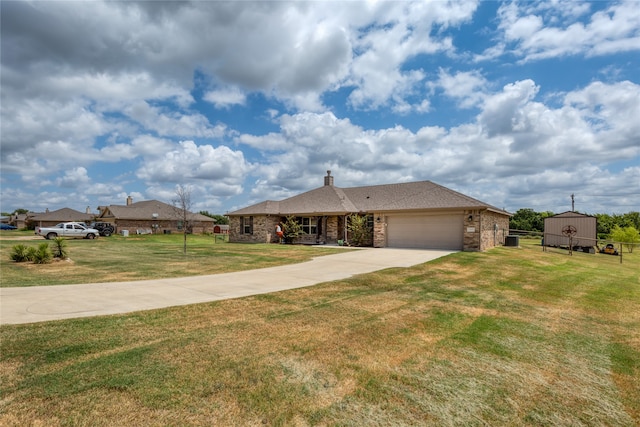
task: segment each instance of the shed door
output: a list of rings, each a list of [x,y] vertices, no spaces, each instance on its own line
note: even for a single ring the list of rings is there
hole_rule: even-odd
[[[451,214],[447,215],[405,215],[391,216],[387,218],[387,245],[390,247],[405,248],[418,248],[462,250],[463,246],[463,215],[459,214]]]

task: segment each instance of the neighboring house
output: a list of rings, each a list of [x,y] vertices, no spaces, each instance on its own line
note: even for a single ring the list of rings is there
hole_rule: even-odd
[[[324,186],[281,201],[266,201],[226,214],[230,219],[229,242],[278,242],[274,229],[289,216],[295,216],[305,232],[296,242],[309,244],[336,243],[340,240],[349,242],[348,216],[352,214],[366,215],[372,234],[372,246],[379,247],[450,249],[470,251],[482,251],[503,243],[508,232],[510,213],[429,181],[346,188],[340,188],[333,185],[334,178],[328,170],[324,180]]]
[[[596,246],[597,240],[597,217],[586,215],[571,211],[567,211],[559,214],[544,218],[544,230],[543,241],[545,246],[549,246],[568,247],[571,239],[571,245],[575,247],[588,248]]]
[[[33,212],[28,212],[30,213],[12,214],[10,219],[10,223],[15,226],[19,229],[24,229],[28,228],[28,223],[29,219],[33,216],[37,214]]]
[[[59,223],[66,222],[75,222],[88,223],[92,221],[95,215],[91,214],[88,207],[87,212],[83,213],[70,208],[63,208],[53,211],[49,211],[48,209],[43,213],[33,214],[26,219],[27,224],[37,227],[44,227],[53,226]]]
[[[141,234],[183,232],[182,211],[174,206],[155,200],[143,201],[134,203],[129,195],[125,205],[112,205],[104,207],[99,207],[100,214],[96,220],[113,223],[118,233],[126,230],[131,234]],[[197,213],[188,212],[188,220],[189,232],[196,233],[212,232],[216,219]]]

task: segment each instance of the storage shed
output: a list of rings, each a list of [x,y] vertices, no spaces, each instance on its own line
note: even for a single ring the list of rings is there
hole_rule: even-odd
[[[596,217],[578,213],[571,211],[544,218],[544,238],[543,242],[545,246],[564,247],[569,247],[570,241],[569,233],[571,236],[571,243],[573,247],[586,248],[590,248],[595,246],[597,241],[597,221]]]

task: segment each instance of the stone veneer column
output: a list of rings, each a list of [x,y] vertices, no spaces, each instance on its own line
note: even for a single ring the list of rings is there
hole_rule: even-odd
[[[386,221],[386,217],[383,215],[379,215],[374,213],[374,218],[373,241],[373,246],[378,248],[382,247],[386,247],[387,244],[386,235],[387,226]],[[377,218],[381,218],[378,223]]]
[[[465,210],[463,220],[463,251],[480,251],[480,235],[481,215],[478,210]]]

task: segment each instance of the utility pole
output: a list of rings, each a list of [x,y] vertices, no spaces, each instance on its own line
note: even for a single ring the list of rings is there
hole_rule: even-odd
[[[574,195],[572,192],[571,197],[572,207],[571,211],[574,212],[575,212],[575,206]]]

